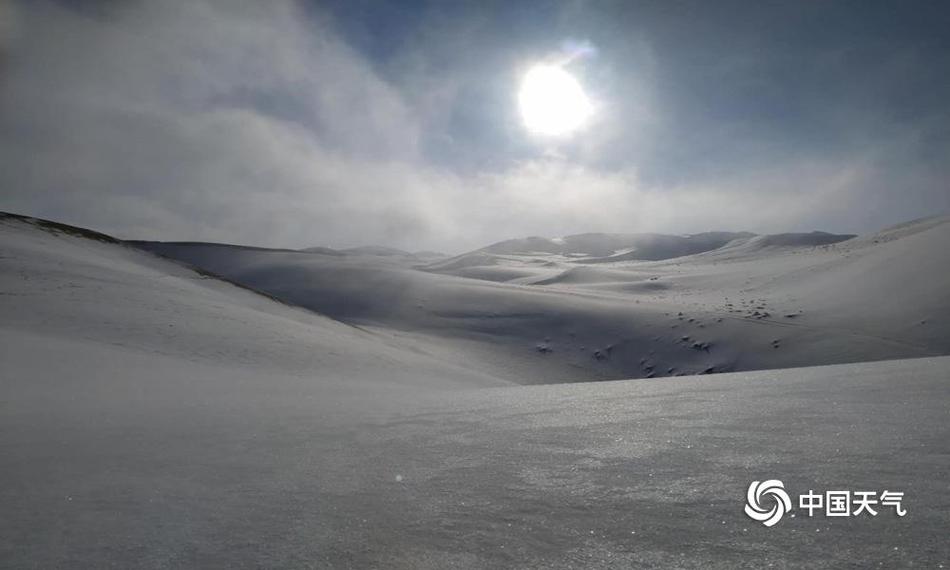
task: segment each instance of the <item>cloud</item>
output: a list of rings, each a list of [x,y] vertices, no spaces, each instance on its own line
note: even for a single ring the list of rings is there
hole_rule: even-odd
[[[2,32],[10,53],[0,79],[0,209],[54,218],[131,238],[208,240],[287,247],[381,243],[405,247],[457,251],[510,237],[593,231],[654,231],[685,232],[718,229],[784,230],[797,228],[822,211],[819,221],[839,222],[862,194],[858,191],[881,176],[870,154],[829,160],[801,155],[776,163],[763,162],[701,181],[647,181],[641,175],[636,155],[608,169],[584,158],[594,151],[579,143],[582,152],[551,155],[539,148],[488,168],[461,168],[433,159],[428,149],[460,135],[446,125],[467,92],[457,78],[428,73],[422,67],[394,82],[337,34],[332,17],[291,1],[183,1],[106,3],[97,11],[81,11],[50,2],[16,3],[15,31]]]

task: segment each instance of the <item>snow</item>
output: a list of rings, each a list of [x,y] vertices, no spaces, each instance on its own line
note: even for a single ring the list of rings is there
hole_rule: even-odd
[[[727,239],[733,234],[701,234],[699,241],[729,241],[724,247],[695,255],[652,262],[626,260],[593,265],[557,254],[489,253],[491,249],[507,251],[551,241],[540,237],[513,241],[424,267],[386,263],[378,258],[317,256],[300,253],[148,242],[144,248],[194,265],[314,311],[397,338],[408,337],[431,353],[513,383],[526,384],[753,370],[950,354],[950,248],[950,223],[946,218],[922,221],[872,237],[852,239],[819,232],[743,238],[741,245]],[[591,250],[604,245],[604,233],[567,237]],[[685,333],[710,348],[697,351],[679,341]],[[542,342],[551,350],[534,350]]]
[[[247,370],[260,369],[281,374],[315,376],[321,382],[353,383],[360,382],[386,386],[401,382],[432,388],[459,385],[502,385],[508,383],[425,356],[415,347],[405,348],[391,340],[311,312],[278,303],[266,297],[133,248],[56,234],[13,220],[0,220],[3,271],[0,275],[0,308],[4,330],[73,344],[88,342],[195,362]],[[276,251],[222,247],[231,251]]]
[[[605,377],[631,370],[664,372],[671,363],[694,369],[733,353],[735,367],[824,361],[947,354],[947,223],[933,221],[829,246],[726,259],[696,258],[610,266],[608,275],[541,285],[497,283],[425,272],[371,255],[342,256],[205,245],[168,247],[164,252],[316,310],[337,307],[324,315],[294,307],[125,245],[83,238],[7,217],[0,221],[0,567],[215,567],[598,568],[660,566],[719,568],[778,566],[936,566],[950,558],[944,474],[950,469],[948,407],[950,356],[642,380],[517,386],[535,380]],[[839,488],[905,491],[908,516],[834,520],[792,516],[767,529],[742,514],[749,482],[780,478],[791,491]],[[586,344],[583,362],[564,355]],[[690,348],[693,342],[712,342],[709,352]],[[763,303],[771,317],[749,317]]]

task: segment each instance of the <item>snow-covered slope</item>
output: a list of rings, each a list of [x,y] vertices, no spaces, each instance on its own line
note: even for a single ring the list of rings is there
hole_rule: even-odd
[[[481,270],[522,273],[513,282],[501,283],[440,274],[363,257],[359,258],[162,243],[143,244],[147,249],[193,264],[288,301],[348,322],[444,348],[444,357],[519,383],[654,376],[798,366],[950,354],[950,259],[950,222],[919,221],[916,232],[906,227],[895,240],[865,238],[830,244],[827,233],[758,237],[711,252],[655,262],[575,263],[556,257],[477,254]],[[474,270],[462,258],[443,262],[439,267]]]
[[[287,305],[84,230],[6,217],[0,221],[0,566],[14,568],[250,568],[271,567],[388,568],[871,567],[938,567],[950,558],[946,488],[950,357],[659,379],[510,387],[487,371],[532,363],[506,354],[504,345],[549,326],[572,326],[576,336],[637,331],[628,322],[712,328],[727,343],[751,339],[728,331],[774,331],[786,321],[725,312],[721,329],[662,313],[663,303],[696,303],[713,284],[751,281],[756,301],[782,290],[804,291],[810,272],[829,289],[844,281],[866,301],[884,290],[901,306],[942,308],[945,298],[916,283],[897,293],[887,269],[910,271],[934,288],[946,284],[940,240],[946,237],[946,223],[923,224],[813,253],[788,253],[762,262],[738,261],[613,268],[670,287],[619,294],[590,279],[529,287],[459,279],[341,256],[214,246],[180,247],[220,269],[273,286],[289,277],[307,280],[286,292],[354,294],[342,311],[376,323],[416,323],[426,334],[375,326],[368,331]],[[829,518],[798,512],[769,529],[742,514],[747,488],[752,480],[782,479],[791,494],[836,489],[904,492],[905,518],[883,509],[877,517]],[[852,339],[808,311],[790,320],[821,339],[812,349],[855,346]],[[826,319],[849,323],[858,306],[841,291]],[[567,338],[550,338],[551,352],[529,351],[538,370],[551,365]],[[406,294],[422,295],[431,306],[413,318]],[[886,311],[870,311],[869,330],[896,318]],[[933,329],[915,342],[938,342],[942,324]],[[628,347],[619,344],[602,362],[609,363]],[[913,259],[931,262],[928,274]],[[657,291],[682,295],[664,301]]]
[[[358,382],[387,386],[403,384],[428,388],[443,386],[497,385],[505,382],[427,357],[419,346],[406,347],[332,319],[280,303],[272,299],[121,244],[78,236],[66,226],[41,225],[39,221],[3,216],[0,221],[0,330],[5,335],[3,363],[7,363],[28,345],[35,356],[42,356],[44,344],[67,347],[75,353],[110,353],[109,360],[121,359],[115,348],[137,355],[136,363],[150,356],[161,360],[163,370],[176,361],[185,373],[190,365],[221,366],[229,371],[260,372],[272,380],[278,375],[301,377],[307,381],[350,385]],[[233,251],[269,251],[252,248],[214,246]],[[133,374],[140,367],[130,365],[128,373]],[[49,365],[64,365],[66,361],[54,360]]]
[[[508,281],[540,273],[524,266],[541,261],[580,264],[607,264],[628,261],[657,261],[710,252],[717,252],[722,249],[744,251],[766,248],[783,248],[822,245],[840,242],[855,236],[815,232],[799,234],[757,235],[746,232],[707,232],[693,235],[586,233],[557,238],[530,237],[499,242],[474,251],[426,265],[424,269],[430,272],[496,281]]]
[[[711,232],[681,236],[660,234],[613,234],[591,233],[552,239],[537,237],[509,240],[491,245],[484,248],[420,267],[429,272],[495,281],[510,281],[525,282],[527,277],[551,278],[550,272],[543,268],[596,264],[614,264],[624,262],[669,260],[689,256],[704,255],[716,257],[740,257],[834,244],[856,236],[848,234],[833,234],[815,231],[808,233],[793,233],[766,235],[758,235],[746,232]]]
[[[682,378],[432,392],[365,392],[359,397],[324,383],[251,369],[214,365],[198,354],[194,361],[113,345],[16,334],[6,327],[1,334],[0,439],[4,468],[0,470],[0,565],[12,568],[291,568],[624,568],[647,567],[722,568],[805,567],[937,567],[950,557],[946,490],[950,357]],[[878,517],[839,518],[788,516],[771,529],[743,515],[746,488],[754,480],[781,479],[791,494],[836,489],[904,492],[905,518],[882,508]],[[349,380],[361,381],[357,367]]]
[[[482,248],[477,252],[497,254],[518,254],[529,255],[539,253],[559,254],[570,257],[588,258],[605,258],[621,252],[637,251],[638,256],[631,259],[651,260],[666,259],[716,249],[733,240],[753,237],[754,234],[746,232],[708,232],[694,235],[638,234],[623,234],[589,233],[572,235],[559,238],[530,237],[503,241]]]

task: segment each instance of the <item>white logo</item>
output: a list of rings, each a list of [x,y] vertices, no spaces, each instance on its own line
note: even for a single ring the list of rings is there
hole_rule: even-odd
[[[768,480],[763,482],[753,481],[747,491],[747,503],[745,507],[745,513],[751,518],[762,523],[769,528],[779,522],[786,512],[792,509],[790,498],[784,489],[783,481],[777,480]],[[763,496],[773,496],[774,503],[770,509],[763,507],[762,502]]]
[[[829,490],[822,492],[811,490],[804,494],[800,494],[798,506],[808,517],[814,517],[817,513],[829,517],[839,517],[878,516],[880,510],[891,508],[897,517],[903,517],[908,514],[903,504],[905,492],[888,490],[880,491],[854,491],[846,490]],[[791,500],[781,480],[768,480],[763,482],[753,481],[747,490],[747,503],[744,510],[749,517],[770,527],[778,523],[792,508]],[[769,504],[769,495],[773,503]]]

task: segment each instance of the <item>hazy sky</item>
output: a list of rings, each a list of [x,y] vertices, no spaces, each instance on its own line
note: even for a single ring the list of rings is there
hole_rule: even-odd
[[[454,252],[513,237],[601,231],[686,233],[720,229],[771,232],[820,229],[857,233],[950,209],[950,4],[938,2],[724,1],[425,2],[350,0],[311,2],[240,0],[0,1],[0,209],[51,218],[130,238],[221,241],[287,247],[377,244]],[[583,131],[562,140],[533,136],[523,127],[516,102],[519,80],[531,64],[583,51],[568,67],[595,103],[595,116]]]

